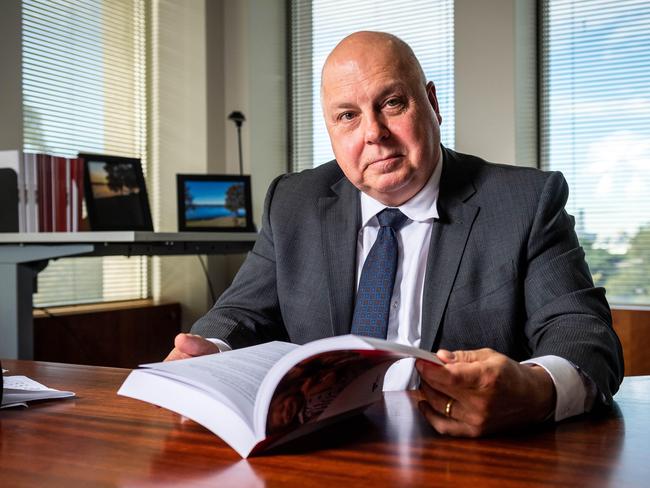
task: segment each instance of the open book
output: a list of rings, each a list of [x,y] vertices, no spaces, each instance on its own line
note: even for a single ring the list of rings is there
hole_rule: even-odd
[[[442,364],[433,353],[383,340],[349,335],[318,340],[301,346],[283,342],[272,342],[222,353],[177,361],[148,364],[132,372],[121,387],[118,394],[149,402],[176,412],[201,424],[225,441],[244,458],[252,454],[298,437],[340,418],[360,411],[381,398],[384,375],[392,363],[403,358],[412,357]]]

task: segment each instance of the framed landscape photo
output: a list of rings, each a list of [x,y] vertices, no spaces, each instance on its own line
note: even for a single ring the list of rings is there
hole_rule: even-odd
[[[144,177],[139,159],[112,156],[88,154],[78,154],[84,163],[84,190],[90,227],[94,231],[153,231],[152,221]]]
[[[177,174],[178,231],[255,231],[252,217],[250,175],[209,175]]]

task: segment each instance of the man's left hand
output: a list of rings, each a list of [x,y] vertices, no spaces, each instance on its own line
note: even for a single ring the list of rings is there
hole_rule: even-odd
[[[445,363],[443,367],[418,359],[416,366],[421,378],[420,388],[424,398],[419,404],[420,410],[435,430],[442,434],[457,436],[475,437],[545,420],[555,409],[555,387],[549,374],[541,367],[534,365],[523,365],[491,349],[465,351],[438,351],[437,356]]]

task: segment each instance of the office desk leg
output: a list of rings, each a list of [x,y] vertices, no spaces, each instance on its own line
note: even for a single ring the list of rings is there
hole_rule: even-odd
[[[33,313],[32,309],[34,286],[38,272],[45,268],[48,260],[30,263],[0,263],[0,357],[10,359],[33,359]]]

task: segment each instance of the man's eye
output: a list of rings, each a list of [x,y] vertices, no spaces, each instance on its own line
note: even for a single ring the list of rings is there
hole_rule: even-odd
[[[352,120],[354,118],[354,114],[351,112],[344,112],[339,115],[339,120],[348,121]]]
[[[398,98],[390,98],[392,99],[388,99],[385,104],[389,107],[397,107],[402,105],[402,103],[400,99]]]

